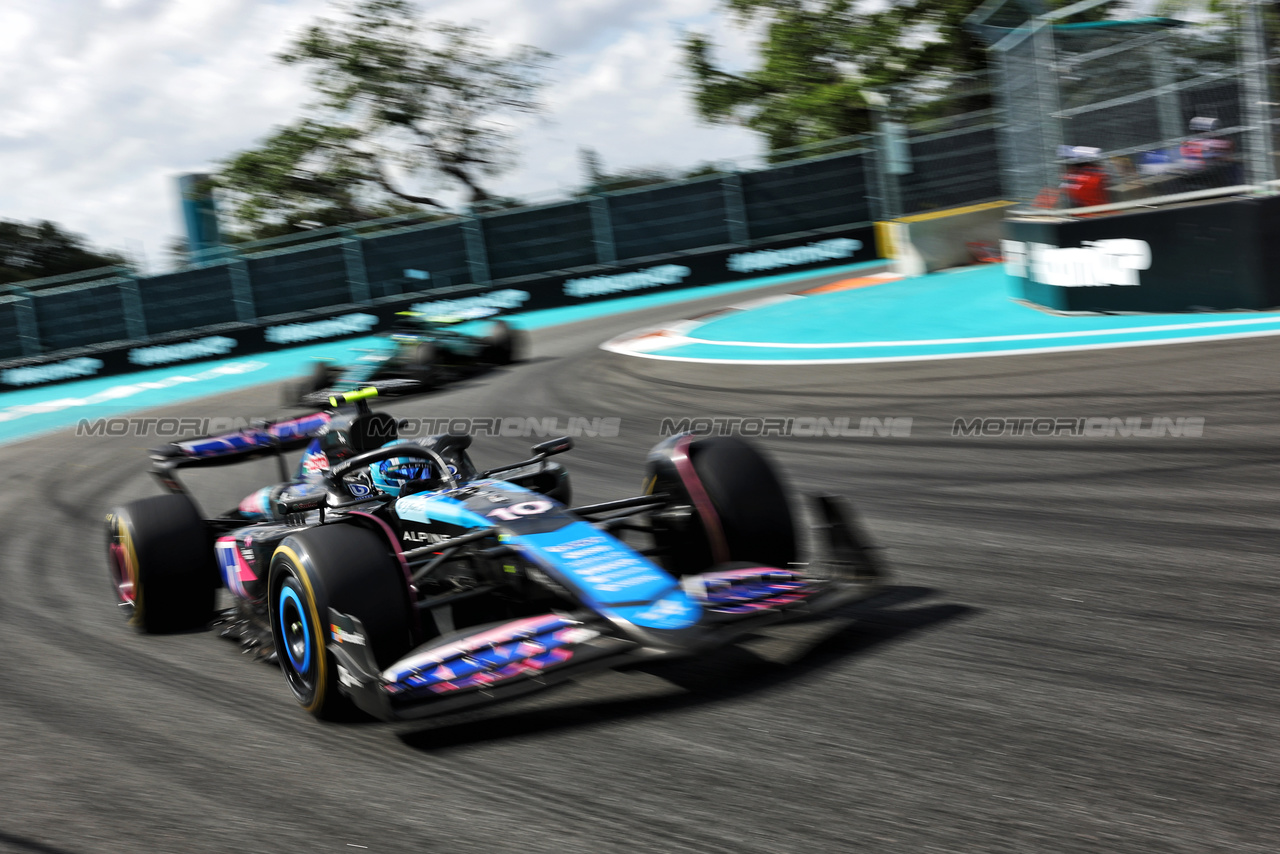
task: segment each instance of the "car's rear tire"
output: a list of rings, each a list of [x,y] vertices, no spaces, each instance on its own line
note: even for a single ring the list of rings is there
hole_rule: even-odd
[[[341,372],[339,367],[328,362],[322,361],[315,361],[310,375],[300,383],[286,385],[283,397],[283,403],[287,406],[297,405],[310,395],[330,389]]]
[[[519,333],[515,330],[505,321],[498,320],[492,322],[490,331],[483,339],[484,347],[481,359],[486,364],[500,366],[510,364],[517,360],[518,353]]]
[[[293,694],[306,711],[324,720],[345,720],[355,716],[354,704],[339,692],[336,663],[328,648],[329,607],[359,620],[365,629],[367,649],[381,669],[403,656],[412,646],[409,599],[403,571],[384,539],[369,529],[353,524],[329,524],[286,537],[277,548],[271,562],[269,592],[271,626],[277,657]]]
[[[117,508],[108,515],[108,557],[111,580],[121,609],[129,615],[131,625],[148,634],[205,628],[214,615],[216,592],[219,580],[211,535],[190,497],[179,494],[167,494],[134,501]]]
[[[668,509],[654,515],[655,538],[665,567],[678,576],[701,572],[713,565],[733,561],[748,561],[768,566],[784,567],[797,560],[797,542],[788,496],[773,467],[753,445],[737,437],[684,437],[671,439],[655,448],[649,460],[646,481],[648,491],[672,496]]]
[[[414,346],[404,367],[406,375],[411,379],[416,381],[425,387],[430,388],[438,384],[440,370],[439,361],[439,350],[435,342],[429,341],[422,341]]]

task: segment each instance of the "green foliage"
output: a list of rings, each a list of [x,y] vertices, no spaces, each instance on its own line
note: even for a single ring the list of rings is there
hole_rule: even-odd
[[[684,66],[692,82],[694,102],[700,117],[711,123],[738,124],[764,135],[771,152],[871,131],[873,123],[866,91],[890,92],[892,109],[902,118],[917,119],[990,107],[990,97],[985,91],[956,93],[956,76],[986,71],[984,49],[963,26],[963,21],[979,4],[979,0],[889,0],[876,4],[853,3],[848,0],[723,0],[724,7],[742,24],[763,23],[756,68],[734,73],[716,65],[713,44],[704,34],[690,33],[684,38]]]
[[[0,284],[5,284],[114,266],[119,267],[127,266],[126,260],[118,254],[95,252],[81,236],[64,231],[54,223],[44,221],[28,224],[0,219]]]
[[[579,157],[584,179],[584,187],[575,195],[582,197],[598,194],[722,174],[723,169],[713,163],[702,163],[690,169],[679,169],[674,167],[657,165],[636,167],[615,171],[607,170],[598,152],[591,147],[579,147]]]
[[[328,126],[306,119],[295,125],[278,129],[258,148],[242,152],[226,162],[217,180],[233,203],[234,217],[251,228],[250,238],[264,238],[301,229],[340,224],[397,213],[414,208],[371,197],[363,188],[378,167],[370,156],[357,148],[358,136],[351,128]]]
[[[255,237],[418,210],[423,206],[445,209],[435,197],[410,194],[396,185],[391,171],[411,179],[464,188],[473,204],[491,199],[486,183],[512,164],[512,133],[500,120],[509,114],[538,112],[542,68],[550,55],[531,47],[518,47],[504,55],[488,44],[476,29],[448,24],[424,25],[406,0],[354,0],[338,19],[322,19],[303,33],[280,60],[308,67],[316,100],[306,118],[277,130],[258,147],[228,159],[217,178],[237,220]]]

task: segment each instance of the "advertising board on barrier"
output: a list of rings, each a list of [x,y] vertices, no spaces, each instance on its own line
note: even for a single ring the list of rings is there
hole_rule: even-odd
[[[490,286],[452,287],[433,300],[429,291],[357,307],[350,305],[312,311],[287,322],[225,324],[216,328],[169,334],[142,344],[101,345],[77,352],[23,358],[0,363],[0,390],[211,359],[232,358],[314,342],[334,341],[390,330],[398,312],[409,310],[429,314],[488,316],[494,313],[557,308],[625,296],[736,281],[776,272],[796,272],[840,262],[870,261],[876,258],[871,228],[865,227],[753,246],[684,253],[656,262],[620,264],[519,278]]]
[[[103,360],[92,358],[75,358],[64,361],[13,368],[0,372],[0,383],[11,386],[20,387],[70,379],[76,379],[94,376],[105,366]]]
[[[632,272],[570,279],[563,284],[563,293],[571,297],[585,297],[617,294],[622,292],[656,287],[681,283],[691,273],[690,268],[674,264],[666,264]]]
[[[461,315],[494,309],[503,310],[511,310],[521,308],[530,297],[529,292],[515,289],[503,289],[471,297],[456,299],[432,300],[415,303],[410,307],[412,311],[430,315],[435,314],[446,314]]]
[[[1272,308],[1280,304],[1280,280],[1272,274],[1280,260],[1280,199],[1273,197],[1247,197],[1123,211],[1103,216],[1074,219],[1026,216],[1006,219],[1003,246],[1007,273],[1027,301],[1056,310],[1087,312],[1173,312]]]
[[[783,249],[766,249],[730,255],[727,261],[728,270],[741,273],[769,271],[826,261],[852,258],[863,246],[862,241],[850,238],[836,238]]]
[[[378,325],[379,319],[375,314],[355,313],[316,321],[293,323],[268,327],[264,332],[265,341],[275,344],[292,344],[341,337],[369,332]]]
[[[1079,248],[1061,248],[1054,245],[1005,239],[1000,242],[1006,271],[1009,275],[1056,287],[1137,286],[1141,284],[1139,272],[1151,268],[1152,250],[1146,241],[1125,238],[1083,241]]]
[[[817,237],[794,238],[748,249],[737,248],[686,254],[661,264],[620,265],[599,273],[561,278],[557,291],[548,291],[543,281],[521,284],[534,295],[524,308],[539,309],[626,295],[639,291],[649,292],[730,282],[770,274],[801,271],[840,262],[853,263],[876,259],[873,230],[868,226]]]
[[[191,341],[174,344],[143,347],[130,350],[128,354],[128,361],[133,364],[143,366],[150,366],[174,363],[225,355],[229,354],[237,345],[236,339],[220,336],[211,336]]]

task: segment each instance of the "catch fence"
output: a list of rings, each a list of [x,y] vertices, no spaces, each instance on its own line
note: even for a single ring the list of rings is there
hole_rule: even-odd
[[[1010,200],[1048,208],[1069,209],[1095,203],[1108,204],[1209,192],[1248,185],[1263,188],[1275,177],[1275,122],[1267,89],[1276,64],[1267,49],[1262,6],[1254,0],[1231,4],[1231,18],[1217,22],[1191,22],[1166,18],[1067,20],[1098,13],[1112,1],[1080,2],[1055,12],[1021,13],[1036,4],[992,0],[970,18],[970,26],[988,41],[998,97],[1002,184]],[[1068,189],[1092,173],[1100,186],[1088,193]]]

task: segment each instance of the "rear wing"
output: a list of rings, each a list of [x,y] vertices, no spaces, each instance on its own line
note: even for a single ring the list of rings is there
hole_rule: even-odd
[[[170,472],[183,468],[213,467],[240,463],[266,455],[274,455],[304,447],[316,433],[329,424],[333,416],[333,412],[318,412],[254,426],[218,435],[171,443],[150,451],[151,458],[157,469]]]
[[[168,444],[150,451],[154,474],[164,487],[173,493],[185,493],[185,489],[175,476],[179,469],[216,467],[236,464],[266,456],[274,456],[277,460],[281,482],[291,480],[283,453],[303,448],[345,410],[353,405],[356,415],[365,416],[369,414],[368,400],[377,396],[378,392],[373,386],[350,391],[332,394],[329,398],[330,409],[276,421],[265,421],[240,430]]]
[[[501,308],[494,306],[472,306],[465,308],[439,312],[435,314],[417,311],[402,311],[397,313],[397,317],[409,318],[430,324],[445,325],[455,324],[492,317],[503,313]]]

